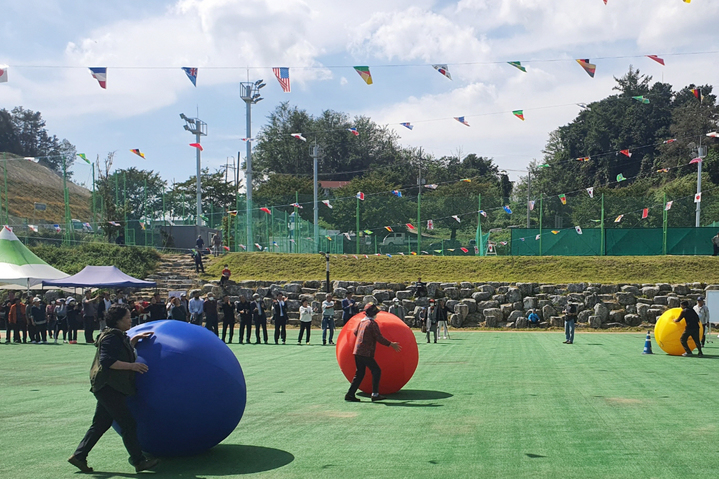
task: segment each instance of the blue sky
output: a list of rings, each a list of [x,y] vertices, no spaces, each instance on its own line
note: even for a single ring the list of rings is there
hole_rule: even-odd
[[[316,115],[326,108],[369,117],[396,130],[405,145],[419,146],[436,156],[473,153],[491,157],[515,179],[533,158],[540,159],[549,132],[573,119],[579,110],[574,103],[587,103],[610,95],[614,77],[625,74],[630,65],[678,87],[691,83],[718,84],[717,53],[690,56],[686,53],[719,51],[715,26],[719,21],[719,2],[708,0],[610,0],[606,6],[602,0],[464,0],[458,1],[396,0],[349,2],[322,0],[199,0],[98,2],[92,1],[30,0],[6,4],[0,31],[0,64],[9,65],[9,83],[0,84],[0,107],[21,106],[42,112],[50,132],[68,140],[91,158],[116,150],[115,168],[137,167],[158,171],[164,179],[182,181],[195,173],[193,136],[183,130],[179,112],[206,120],[210,134],[204,140],[203,164],[214,170],[241,151],[244,160],[245,107],[239,96],[239,82],[245,80],[250,65],[250,80],[265,79],[264,100],[253,108],[253,133],[262,126],[268,113],[284,100]],[[284,94],[271,72],[271,66],[291,66],[292,93]],[[101,90],[86,68],[90,66],[108,66],[108,89]],[[375,84],[365,85],[351,65],[370,65]],[[599,58],[593,80],[573,60]],[[81,162],[73,166],[77,182],[89,182],[90,168]],[[200,68],[196,89],[184,76],[182,65]],[[449,81],[428,66],[432,63],[447,63],[454,80]],[[645,54],[665,54],[665,68],[647,58]],[[502,62],[521,60],[528,70],[525,74]],[[510,112],[523,108],[527,121],[516,120]],[[144,161],[128,151],[139,147],[148,157]],[[405,120],[417,125],[410,132],[397,124]],[[451,118],[466,115],[469,129]]]

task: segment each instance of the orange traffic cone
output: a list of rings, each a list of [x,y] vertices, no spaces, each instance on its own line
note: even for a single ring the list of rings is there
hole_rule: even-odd
[[[653,354],[652,349],[651,342],[651,338],[650,331],[648,331],[644,347],[643,354]]]

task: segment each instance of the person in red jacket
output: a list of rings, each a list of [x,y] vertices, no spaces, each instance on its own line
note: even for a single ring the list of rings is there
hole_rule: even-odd
[[[355,358],[356,368],[356,372],[349,389],[345,396],[345,400],[351,402],[361,402],[355,395],[365,375],[366,369],[369,368],[372,375],[372,391],[371,400],[373,402],[385,399],[385,397],[379,395],[379,385],[381,374],[381,370],[374,358],[375,351],[377,343],[391,347],[397,352],[401,351],[401,346],[396,342],[391,342],[382,335],[379,326],[374,320],[379,311],[376,305],[369,303],[364,308],[365,316],[360,322],[354,332],[356,339],[355,345],[353,353]]]

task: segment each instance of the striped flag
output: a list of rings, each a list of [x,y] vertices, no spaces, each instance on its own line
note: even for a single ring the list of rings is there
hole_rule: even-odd
[[[590,63],[589,59],[576,59],[577,63],[581,66],[590,77],[594,78],[596,70],[596,65]]]
[[[93,78],[97,80],[101,88],[106,89],[107,71],[107,67],[89,67]]]
[[[356,128],[348,128],[347,130],[354,134],[355,136],[359,136],[359,133]]]
[[[275,75],[282,88],[283,92],[290,93],[291,90],[290,85],[289,68],[283,67],[276,67],[272,69]]]

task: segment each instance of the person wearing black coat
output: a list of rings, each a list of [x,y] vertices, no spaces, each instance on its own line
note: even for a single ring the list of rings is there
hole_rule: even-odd
[[[253,294],[253,300],[250,304],[250,310],[255,328],[256,340],[255,344],[260,344],[260,326],[263,331],[264,343],[268,344],[268,337],[266,324],[267,320],[266,311],[259,294]]]
[[[240,301],[235,303],[236,311],[238,313],[240,321],[240,326],[239,341],[241,345],[243,342],[243,338],[245,338],[247,344],[250,344],[252,321],[251,304],[244,296],[240,296]],[[246,331],[246,337],[245,334],[245,329]]]
[[[219,308],[223,314],[222,342],[225,342],[226,334],[229,327],[229,343],[232,343],[232,339],[234,334],[235,321],[234,308],[233,304],[231,303],[228,295],[223,296],[223,301]],[[240,339],[241,342],[241,336]]]
[[[273,320],[275,324],[275,335],[274,333],[275,344],[278,344],[279,339],[282,338],[282,344],[286,344],[286,326],[289,320],[287,309],[286,299],[280,292],[273,302]]]

